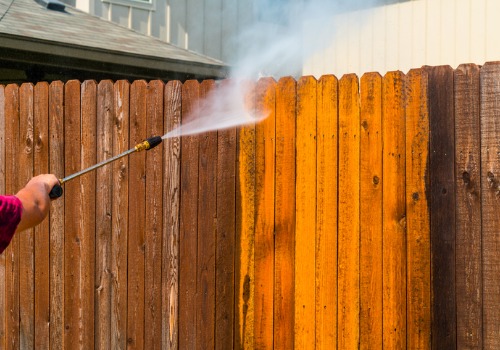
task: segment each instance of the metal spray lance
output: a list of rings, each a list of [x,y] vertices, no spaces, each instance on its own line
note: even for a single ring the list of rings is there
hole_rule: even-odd
[[[132,148],[126,151],[111,158],[94,165],[78,172],[70,175],[59,180],[59,184],[55,185],[50,192],[49,195],[50,198],[54,199],[62,196],[63,192],[62,184],[89,172],[101,167],[125,156],[135,152],[139,152],[145,150],[149,150],[159,145],[162,141],[162,137],[158,136],[154,136],[147,139],[136,145]]]

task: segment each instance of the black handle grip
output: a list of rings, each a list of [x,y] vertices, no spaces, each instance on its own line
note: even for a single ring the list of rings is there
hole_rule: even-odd
[[[61,197],[63,194],[63,189],[61,185],[60,184],[56,184],[51,190],[49,194],[49,198],[54,199]]]

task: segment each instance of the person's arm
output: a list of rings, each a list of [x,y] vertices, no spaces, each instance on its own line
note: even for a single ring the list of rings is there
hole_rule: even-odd
[[[37,225],[45,219],[49,211],[51,199],[49,197],[49,193],[54,186],[59,183],[57,177],[51,174],[47,174],[34,177],[27,183],[25,187],[18,192],[15,196],[21,201],[23,208],[22,216],[16,231],[19,232]]]

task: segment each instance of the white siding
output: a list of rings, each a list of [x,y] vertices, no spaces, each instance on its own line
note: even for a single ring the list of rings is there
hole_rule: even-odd
[[[371,9],[367,15],[365,11],[354,14],[361,18],[363,24],[352,19],[353,14],[334,17],[333,21],[339,24],[336,40],[318,53],[305,60],[303,74],[319,76],[332,73],[340,76],[346,73],[356,73],[360,75],[368,71],[378,71],[383,74],[388,71],[399,70],[406,72],[410,69],[427,65],[450,65],[455,68],[462,63],[470,63],[483,64],[488,61],[500,60],[500,0],[417,0]],[[353,57],[357,43],[361,43],[358,58]],[[334,60],[334,64],[325,63]],[[318,58],[322,55],[323,59]]]
[[[150,3],[144,1],[126,0],[76,0],[76,7],[81,10],[98,16],[147,35],[151,35],[171,44],[215,58],[229,62],[236,57],[235,51],[238,51],[237,43],[234,39],[243,28],[254,20],[253,0],[154,0]]]

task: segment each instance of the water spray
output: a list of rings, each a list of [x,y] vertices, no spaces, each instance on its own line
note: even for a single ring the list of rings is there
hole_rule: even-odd
[[[154,136],[147,139],[136,145],[132,148],[126,151],[111,158],[94,165],[90,167],[70,175],[59,180],[59,184],[55,185],[49,193],[49,197],[53,199],[61,197],[63,193],[63,189],[61,185],[71,180],[87,173],[103,166],[123,157],[135,152],[139,152],[145,150],[149,150],[159,145],[162,141],[162,137],[158,136]]]

